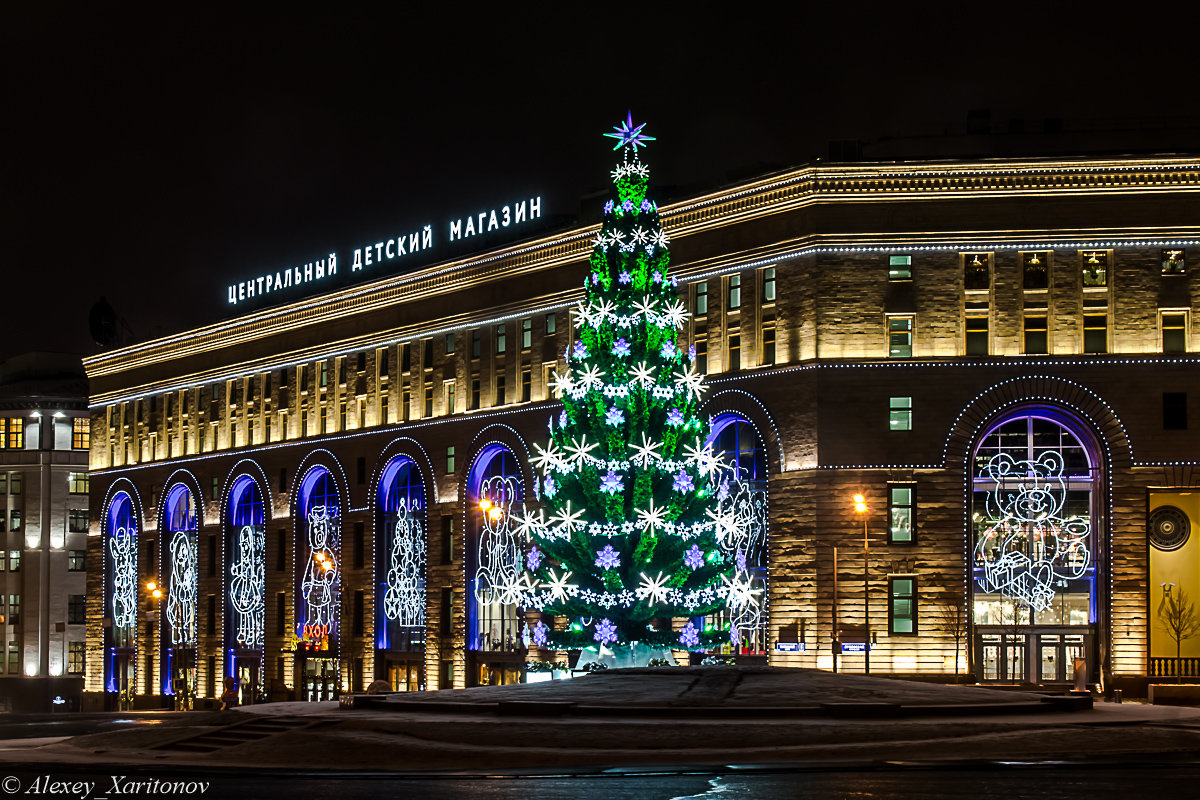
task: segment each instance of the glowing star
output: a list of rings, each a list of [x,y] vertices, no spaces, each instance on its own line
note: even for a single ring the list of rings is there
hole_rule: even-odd
[[[686,647],[696,647],[699,643],[699,637],[698,632],[693,623],[689,621],[680,633],[679,642]]]
[[[627,271],[624,270],[620,272],[618,279],[619,283],[623,284],[627,284],[631,283],[631,274]]]
[[[698,444],[694,446],[685,446],[684,451],[687,459],[694,463],[702,476],[707,476],[722,465],[721,456],[713,453],[711,444]]]
[[[616,426],[623,424],[625,420],[624,412],[615,406],[609,408],[606,413],[605,418],[607,425]]]
[[[672,328],[677,328],[685,322],[687,317],[687,313],[684,305],[678,301],[674,301],[666,305],[665,315],[666,321]],[[691,352],[693,360],[694,358],[694,347]]]
[[[534,545],[527,554],[526,561],[527,569],[532,572],[538,569],[542,560],[542,555],[539,549]]]
[[[726,480],[721,482],[718,492],[718,500],[723,501],[728,498],[730,492],[729,481]]]
[[[569,418],[566,410],[563,410],[560,414],[558,419],[560,427],[564,427],[569,423]]]
[[[556,574],[553,570],[549,570],[549,580],[542,583],[542,586],[549,591],[552,601],[558,601],[565,600],[569,594],[573,594],[577,590],[575,586],[568,582],[572,574],[569,570],[560,576]]]
[[[681,469],[674,477],[673,487],[677,492],[684,493],[691,491],[695,488],[692,476]]]
[[[568,534],[574,533],[578,529],[585,527],[582,518],[587,508],[582,509],[578,512],[572,513],[572,508],[569,501],[560,509],[548,519],[552,523],[556,523],[558,527],[564,528]]]
[[[545,534],[545,519],[543,510],[539,509],[535,511],[528,511],[524,513],[514,512],[510,514],[510,518],[514,525],[514,532],[517,536],[529,540],[534,533]]]
[[[586,436],[581,436],[576,439],[572,439],[571,445],[565,448],[570,455],[570,460],[573,462],[584,460],[587,458],[591,450],[595,449],[596,445],[587,443]]]
[[[661,356],[665,359],[670,359],[677,353],[675,342],[670,340],[663,343],[661,350]]]
[[[689,347],[688,355],[689,357],[689,361],[694,362],[696,359],[697,352],[694,344]]]
[[[641,573],[641,583],[636,591],[636,593],[639,599],[648,599],[654,603],[661,603],[666,601],[667,597],[667,589],[666,585],[669,580],[669,576],[664,576],[662,572],[659,572],[656,578],[650,578],[645,573]]]
[[[649,319],[655,318],[656,314],[657,301],[647,294],[642,300],[633,304],[636,311]]]
[[[591,365],[580,374],[577,386],[581,387],[585,392],[599,387],[605,374],[595,365]]]
[[[620,562],[619,554],[610,544],[605,546],[602,550],[597,551],[597,556],[595,560],[595,565],[603,569],[613,569],[619,566]]]
[[[643,199],[640,208],[641,211],[646,212],[654,210],[654,206],[652,202],[647,199]]]
[[[631,379],[630,383],[634,385],[640,385],[645,388],[653,386],[655,382],[654,372],[654,368],[647,365],[646,361],[641,361],[630,372]]]
[[[560,397],[571,393],[575,385],[574,379],[570,371],[559,374],[555,372],[555,377],[552,383],[554,390]]]
[[[499,593],[498,602],[508,605],[524,605],[527,597],[536,589],[536,584],[527,573],[522,573],[514,579],[510,580],[499,586]]]
[[[627,199],[623,202],[621,206],[622,210],[628,212],[633,212],[634,208],[632,201]]]
[[[656,450],[662,446],[661,442],[651,442],[644,431],[641,436],[642,440],[642,445],[632,445],[635,452],[635,456],[632,460],[642,466],[646,466],[652,461],[658,461],[663,458]]]
[[[594,638],[598,642],[603,645],[607,643],[614,642],[618,640],[617,628],[609,619],[605,618],[596,624]]]
[[[623,476],[614,472],[610,469],[603,477],[600,484],[601,491],[610,494],[615,494],[619,492],[623,489]]]
[[[698,399],[703,391],[703,377],[692,368],[684,372],[678,372],[674,373],[676,379],[675,384],[681,390]]]
[[[586,345],[581,341],[576,341],[573,347],[572,354],[574,358],[583,359],[587,357],[588,353]]]
[[[538,470],[544,473],[550,470],[561,470],[564,465],[561,453],[552,440],[545,449],[537,444],[533,445],[539,454],[533,458],[533,463]]]
[[[752,608],[757,606],[759,602],[757,596],[762,593],[762,588],[754,588],[754,583],[752,577],[739,575],[731,579],[722,574],[721,579],[724,584],[729,605],[734,608]]]
[[[670,240],[669,236],[661,228],[652,234],[650,238],[650,243],[656,247],[666,247]]]
[[[632,231],[631,238],[633,243],[638,244],[644,244],[648,240],[649,232],[645,229],[639,226]]]
[[[619,356],[629,356],[631,352],[630,346],[627,340],[623,338],[619,338],[614,343],[612,349],[613,354]]]
[[[693,544],[689,550],[685,552],[684,564],[694,570],[700,568],[704,563],[703,555],[697,545]]]
[[[675,426],[682,426],[686,420],[681,410],[677,408],[673,408],[668,414],[666,420],[668,425]]]
[[[706,509],[705,513],[713,521],[715,529],[715,537],[718,542],[722,542],[728,537],[737,533],[739,527],[735,513],[732,509],[724,508],[719,508],[715,511],[711,509]]]
[[[618,143],[614,144],[614,150],[629,146],[633,148],[636,156],[639,147],[644,146],[649,141],[653,141],[657,137],[652,137],[642,133],[645,123],[634,126],[631,112],[627,112],[627,120],[614,127],[614,132],[604,134],[604,136],[616,139]]]
[[[649,508],[636,510],[639,524],[643,530],[647,530],[662,527],[664,519],[664,510],[657,508],[651,499]]]

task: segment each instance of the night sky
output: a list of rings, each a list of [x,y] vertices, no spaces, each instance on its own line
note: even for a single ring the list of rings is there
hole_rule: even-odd
[[[224,289],[231,282],[302,263],[336,249],[346,272],[353,246],[534,195],[543,196],[543,214],[563,226],[579,215],[582,199],[604,188],[614,158],[604,134],[630,110],[658,140],[645,151],[659,202],[825,156],[828,140],[933,135],[962,130],[969,109],[989,108],[994,120],[1053,118],[1130,129],[1195,113],[1193,48],[1140,3],[1145,33],[1132,36],[1132,20],[1039,11],[1037,17],[1001,4],[964,19],[956,9],[889,5],[886,18],[862,3],[848,11],[744,12],[736,19],[701,15],[699,6],[672,4],[677,15],[647,15],[642,7],[594,4],[483,14],[459,3],[452,12],[411,11],[237,13],[217,11],[130,13],[113,4],[77,6],[31,2],[2,12],[5,106],[2,184],[4,313],[0,315],[0,359],[35,348],[93,354],[86,314],[104,294],[139,341],[229,316]]]

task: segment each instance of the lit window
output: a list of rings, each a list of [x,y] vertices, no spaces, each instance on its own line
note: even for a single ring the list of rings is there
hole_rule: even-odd
[[[729,370],[740,370],[740,333],[731,333],[728,340],[729,346]]]
[[[455,450],[455,446],[447,446],[446,451],[446,466],[445,470],[446,474],[450,475],[455,473],[456,465]]]
[[[906,431],[912,429],[912,402],[911,397],[889,397],[889,421],[890,429],[894,431]]]
[[[1024,353],[1029,354],[1048,354],[1047,317],[1043,316],[1025,316],[1024,321]]]
[[[912,279],[912,259],[911,255],[891,255],[889,258],[889,270],[888,277],[889,281],[904,281]]]
[[[323,388],[328,385],[328,361],[320,361],[319,382],[319,386]]]
[[[68,571],[75,572],[81,572],[86,570],[86,550],[68,550]]]
[[[82,641],[70,641],[68,644],[68,653],[67,672],[70,674],[83,674],[85,670],[85,649],[86,643]]]
[[[453,354],[455,350],[455,333],[447,333],[445,337],[445,353],[448,355]]]
[[[1047,289],[1049,284],[1049,274],[1048,270],[1049,260],[1049,253],[1024,253],[1022,262],[1023,268],[1023,289],[1031,290]]]
[[[506,325],[496,325],[496,353],[502,353],[506,352]]]
[[[915,516],[914,487],[910,485],[890,485],[889,490],[889,543],[911,544],[915,542],[915,533],[916,523]]]
[[[968,316],[965,321],[965,355],[987,355],[989,351],[989,322],[987,316]]]
[[[505,404],[506,400],[505,396],[506,392],[506,380],[504,376],[497,376],[496,381],[495,405],[501,405]]]
[[[1182,353],[1187,351],[1186,333],[1187,323],[1187,312],[1163,312],[1160,317],[1162,353]]]
[[[1085,287],[1103,287],[1107,285],[1107,272],[1109,255],[1107,251],[1083,251],[1081,255],[1082,280]]]
[[[888,317],[889,351],[889,358],[906,358],[912,356],[912,342],[913,320],[912,316],[894,316]]]
[[[773,266],[762,269],[762,299],[764,303],[774,302],[776,299],[776,270]]]
[[[916,576],[895,576],[889,578],[889,627],[890,633],[900,635],[912,635],[917,633]]]
[[[11,572],[19,572],[21,568],[21,557],[22,551],[18,549],[13,549],[8,551],[8,570]]]
[[[556,332],[556,315],[553,313],[548,313],[545,317],[545,333],[550,336]]]
[[[89,475],[85,472],[72,472],[68,474],[69,492],[72,494],[87,494],[89,491]]]
[[[708,284],[706,280],[695,285],[695,294],[694,313],[698,316],[707,314],[708,298]]]
[[[964,289],[969,290],[988,290],[990,286],[990,253],[964,253],[963,259]]]
[[[78,417],[73,419],[72,424],[72,449],[88,449],[90,444],[90,419],[85,417]]]
[[[521,345],[522,349],[530,349],[532,342],[532,319],[524,319],[522,322],[522,341]]]
[[[775,363],[776,359],[776,330],[774,320],[763,321],[761,344],[762,342],[762,364],[767,365],[771,365]]]
[[[472,330],[471,357],[474,358],[479,358],[481,350],[481,336],[479,330]]]
[[[707,359],[707,339],[701,336],[697,336],[694,343],[696,355],[695,360],[695,367],[697,371],[702,374],[706,374],[708,370]]]
[[[741,275],[733,275],[729,277],[728,292],[728,303],[727,307],[730,309],[735,309],[740,307]]]
[[[1107,315],[1101,314],[1099,315],[1084,315],[1083,320],[1083,349],[1085,353],[1104,353],[1108,352],[1107,341]]]
[[[531,400],[532,380],[532,373],[530,367],[526,366],[522,368],[521,385],[521,402],[528,402]]]
[[[11,417],[0,421],[5,423],[6,431],[0,431],[3,435],[3,444],[5,448],[12,449],[24,449],[24,419],[20,417]]]
[[[77,533],[87,533],[89,524],[88,513],[87,509],[70,509],[68,512],[68,532]]]
[[[446,381],[444,385],[445,405],[447,414],[452,414],[456,412],[455,381]]]
[[[1161,251],[1161,270],[1163,275],[1179,275],[1186,274],[1186,251],[1181,249],[1165,249]]]

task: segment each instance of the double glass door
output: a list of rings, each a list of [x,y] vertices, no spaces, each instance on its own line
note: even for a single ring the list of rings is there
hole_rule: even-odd
[[[303,673],[304,699],[310,701],[322,701],[336,699],[336,693],[338,673],[337,660],[329,658],[308,658],[304,660]]]
[[[1044,684],[1071,683],[1074,679],[1076,662],[1081,660],[1085,675],[1090,676],[1092,667],[1091,644],[1092,634],[1087,632],[1043,631],[1033,629],[1021,633],[1005,632],[981,632],[977,637],[978,666],[983,682]]]

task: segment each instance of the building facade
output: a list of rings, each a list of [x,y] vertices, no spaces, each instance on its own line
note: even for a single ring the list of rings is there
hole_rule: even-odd
[[[1200,159],[1167,157],[818,165],[781,173],[660,208],[681,293],[693,315],[686,332],[708,377],[707,406],[715,438],[738,482],[738,509],[759,538],[746,553],[756,583],[741,608],[699,624],[734,624],[743,631],[732,651],[774,664],[864,671],[905,675],[971,673],[981,681],[1063,684],[1080,668],[1093,683],[1137,689],[1155,674],[1196,670],[1197,644],[1182,642],[1179,657],[1157,618],[1167,592],[1197,593],[1200,438],[1195,424],[1197,333]],[[525,661],[551,656],[528,645],[530,616],[490,589],[497,563],[518,571],[522,550],[508,511],[538,503],[532,457],[557,406],[550,384],[572,339],[572,315],[598,226],[588,226],[363,284],[89,358],[92,491],[88,589],[88,691],[112,704],[181,693],[212,699],[231,675],[249,696],[322,698],[384,679],[400,690],[519,681]]]
[[[0,535],[5,539],[0,565],[0,608],[4,634],[3,676],[0,680],[0,701],[7,711],[79,710],[85,668],[86,559],[89,506],[88,446],[91,427],[87,409],[87,383],[78,357],[32,352],[0,363]]]

